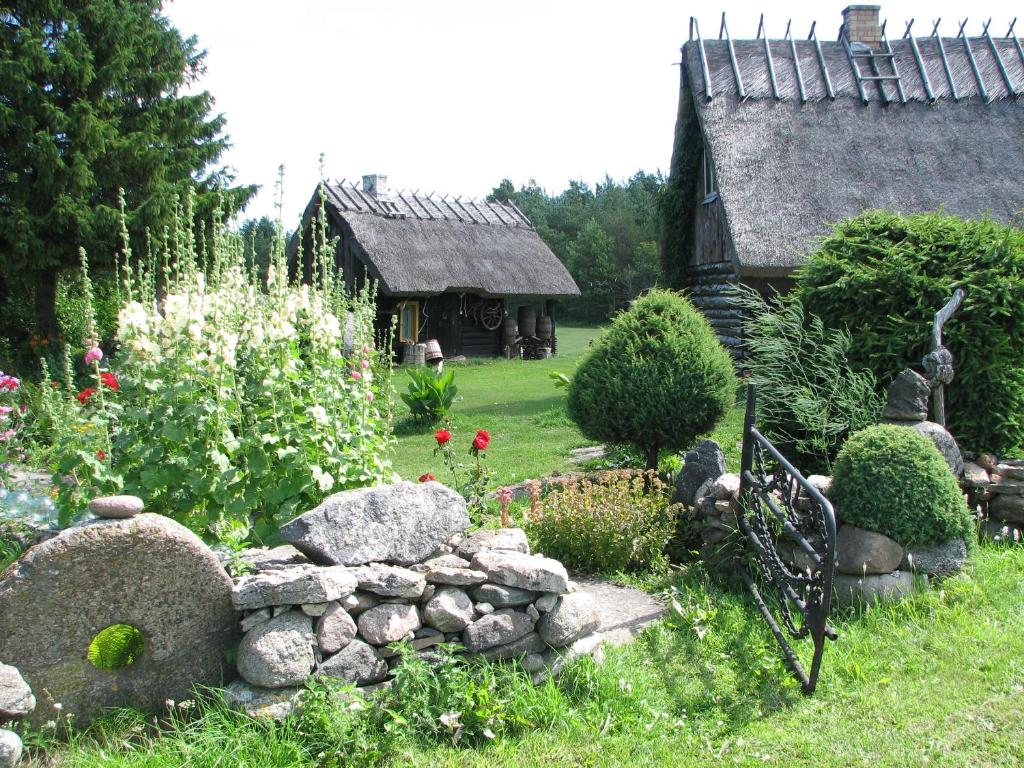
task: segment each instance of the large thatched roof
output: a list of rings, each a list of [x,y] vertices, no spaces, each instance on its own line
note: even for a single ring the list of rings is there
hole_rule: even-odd
[[[456,199],[403,192],[374,196],[352,185],[328,184],[325,190],[328,213],[353,236],[372,276],[378,281],[385,294],[402,296],[439,294],[448,291],[466,291],[488,296],[516,296],[551,297],[579,295],[579,290],[563,264],[538,235],[528,218],[514,205]],[[307,212],[320,204],[316,194]]]
[[[909,37],[891,42],[903,94],[892,80],[857,83],[849,56],[868,50],[855,42],[848,51],[843,40],[819,42],[811,40],[772,40],[766,45],[764,39],[733,41],[734,65],[727,40],[692,40],[683,47],[683,82],[680,123],[697,120],[716,171],[718,188],[740,269],[747,274],[776,275],[788,272],[836,222],[868,208],[885,208],[907,213],[941,209],[964,216],[990,215],[1007,222],[1024,210],[1024,103],[1024,53],[1016,39],[986,37]],[[889,64],[882,61],[881,74],[890,74]],[[858,59],[861,67],[867,70],[867,59]]]

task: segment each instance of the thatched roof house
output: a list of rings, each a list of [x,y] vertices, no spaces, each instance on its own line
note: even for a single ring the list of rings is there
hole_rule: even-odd
[[[844,11],[838,41],[819,40],[813,27],[809,39],[766,40],[762,25],[756,40],[730,40],[724,18],[719,39],[705,40],[691,18],[691,38],[682,49],[681,90],[671,177],[673,216],[667,227],[666,260],[675,283],[692,287],[696,298],[704,303],[723,336],[737,337],[738,323],[721,297],[722,283],[737,279],[757,284],[782,283],[835,222],[875,207],[908,213],[941,209],[964,216],[990,215],[1006,222],[1024,211],[1024,49],[1011,28],[1004,38],[993,37],[986,24],[982,36],[941,37],[935,28],[928,36],[914,36],[911,24],[901,39],[890,41],[879,21],[879,6],[850,6]]]
[[[445,355],[498,355],[502,350],[502,325],[506,316],[517,317],[520,306],[529,308],[552,317],[555,298],[579,295],[579,290],[563,264],[538,235],[530,221],[515,205],[401,192],[389,193],[384,175],[363,176],[362,187],[342,183],[326,184],[324,190],[328,237],[338,237],[336,262],[350,286],[361,285],[368,277],[377,283],[381,328],[389,326],[392,315],[398,315],[398,344],[438,339]],[[312,253],[313,224],[321,213],[321,196],[316,190],[303,216],[303,253]],[[290,255],[297,259],[299,238],[292,241]],[[308,261],[302,266],[307,280],[312,270]]]

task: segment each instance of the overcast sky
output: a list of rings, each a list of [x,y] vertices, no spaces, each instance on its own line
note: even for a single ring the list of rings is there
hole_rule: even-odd
[[[678,95],[680,46],[687,39],[689,16],[697,14],[703,36],[716,38],[723,9],[733,38],[753,37],[762,11],[771,37],[782,37],[789,17],[796,35],[804,39],[816,18],[821,39],[835,39],[845,3],[724,1],[705,3],[653,0],[522,0],[500,3],[483,0],[290,0],[173,0],[164,9],[176,27],[208,51],[207,73],[199,85],[214,94],[217,109],[226,115],[232,146],[225,159],[243,182],[263,185],[243,216],[273,215],[273,187],[279,165],[285,165],[284,219],[292,227],[319,180],[318,157],[324,152],[326,177],[356,179],[367,173],[387,174],[392,187],[483,197],[506,176],[518,185],[533,179],[550,191],[562,190],[571,178],[593,183],[608,174],[620,180],[639,170],[668,172]],[[954,35],[966,9],[973,14],[966,29],[976,36],[990,15],[994,34],[1004,35],[1010,20],[1024,5],[1007,0],[912,1],[883,3],[882,18],[889,18],[889,37],[902,36],[905,21],[916,16],[914,33],[925,35],[939,16],[945,35]]]

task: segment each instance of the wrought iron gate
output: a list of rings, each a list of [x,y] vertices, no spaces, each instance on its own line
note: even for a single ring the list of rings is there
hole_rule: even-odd
[[[764,618],[781,647],[786,661],[808,695],[815,690],[826,639],[835,639],[836,635],[829,622],[835,564],[836,523],[832,505],[756,428],[756,386],[749,383],[743,436],[738,525],[748,544],[749,557],[741,565],[739,570]],[[809,671],[805,671],[789,643],[786,633],[794,639],[810,638],[815,646]]]

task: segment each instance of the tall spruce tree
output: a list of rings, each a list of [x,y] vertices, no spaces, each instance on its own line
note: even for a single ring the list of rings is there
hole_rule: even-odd
[[[238,208],[255,192],[254,187],[231,187],[232,175],[216,163],[228,145],[222,115],[211,114],[214,99],[207,91],[188,95],[185,91],[203,71],[204,51],[198,50],[195,37],[183,38],[162,13],[162,0],[17,0],[0,5],[0,274],[9,289],[34,291],[37,333],[56,331],[55,298],[59,272],[78,263],[78,247],[85,247],[93,265],[110,264],[118,245],[118,190],[124,188],[129,229],[139,246],[147,231],[159,238],[182,192],[191,184],[196,191],[196,210],[209,216],[216,207]]]

